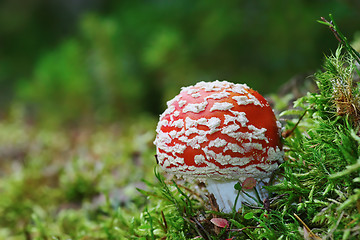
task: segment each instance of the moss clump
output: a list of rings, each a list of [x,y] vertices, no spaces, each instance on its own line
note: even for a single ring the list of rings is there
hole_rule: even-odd
[[[292,135],[284,141],[289,150],[287,154],[287,161],[283,164],[284,174],[284,182],[271,188],[277,193],[287,193],[292,201],[287,200],[282,203],[288,210],[296,214],[323,238],[344,239],[356,239],[359,235],[358,225],[360,221],[359,209],[357,208],[359,196],[360,185],[358,179],[360,171],[359,164],[359,114],[359,87],[354,82],[355,66],[354,59],[345,52],[341,52],[341,46],[333,56],[328,57],[325,62],[323,71],[314,75],[319,89],[318,93],[313,93],[297,100],[295,104],[299,118],[304,116]],[[290,129],[295,123],[289,122],[286,128]],[[296,113],[293,111],[286,111],[283,115]]]

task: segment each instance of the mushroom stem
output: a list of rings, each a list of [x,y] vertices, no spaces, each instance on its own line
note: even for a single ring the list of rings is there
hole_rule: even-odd
[[[238,192],[234,187],[238,181],[220,181],[209,179],[207,181],[207,190],[214,195],[218,205],[221,212],[228,213],[232,212],[234,205],[236,204],[235,208],[237,212],[237,210],[241,208],[243,201],[251,205],[257,205],[261,202],[267,197],[268,197],[268,193],[265,188],[262,187],[265,185],[262,181],[257,182],[256,186],[252,189],[248,190],[244,188],[239,194],[239,198],[235,204],[235,202]]]

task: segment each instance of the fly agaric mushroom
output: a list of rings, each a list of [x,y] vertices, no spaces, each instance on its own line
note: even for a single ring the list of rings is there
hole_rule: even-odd
[[[239,209],[242,201],[251,204],[256,204],[255,199],[264,200],[269,193],[262,187],[268,183],[272,174],[283,160],[283,154],[280,136],[280,124],[277,120],[269,104],[261,95],[244,84],[236,84],[225,81],[215,81],[213,82],[200,82],[193,86],[183,88],[179,95],[167,103],[168,107],[161,116],[156,130],[157,134],[154,144],[157,148],[157,160],[165,171],[179,176],[195,178],[207,182],[208,192],[213,193],[221,211],[226,212],[231,212],[238,192],[233,186],[238,182],[243,182],[248,178],[253,178],[257,181],[255,188],[241,191],[237,204],[234,208]]]

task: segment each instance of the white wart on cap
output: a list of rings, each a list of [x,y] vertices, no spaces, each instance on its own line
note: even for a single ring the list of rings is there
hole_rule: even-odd
[[[225,81],[215,81],[213,82],[200,82],[193,86],[183,88],[179,95],[167,103],[168,107],[161,116],[156,130],[157,134],[154,144],[157,148],[157,158],[159,163],[165,171],[181,176],[214,181],[238,181],[242,182],[250,176],[258,181],[267,182],[274,171],[283,160],[283,154],[279,130],[280,125],[267,101],[261,95],[244,84],[236,84]]]

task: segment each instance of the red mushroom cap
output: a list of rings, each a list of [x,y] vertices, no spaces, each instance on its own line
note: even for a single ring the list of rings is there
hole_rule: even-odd
[[[157,147],[157,156],[159,164],[167,171],[176,175],[190,176],[203,179],[208,178],[216,180],[226,179],[244,181],[248,176],[266,181],[283,160],[283,153],[279,131],[280,125],[267,101],[258,93],[244,84],[236,84],[223,81],[200,82],[193,86],[183,88],[179,95],[167,103],[168,109],[161,115],[157,128],[157,135],[154,143]]]

